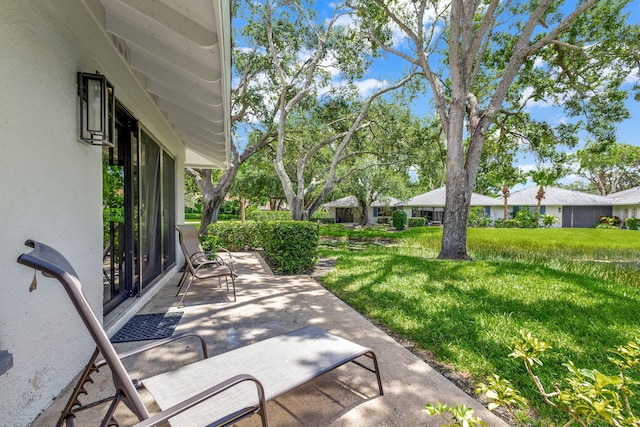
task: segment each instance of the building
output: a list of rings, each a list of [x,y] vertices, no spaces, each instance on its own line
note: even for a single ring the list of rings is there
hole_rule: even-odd
[[[395,206],[400,207],[406,212],[408,217],[424,217],[427,224],[436,225],[442,224],[444,213],[446,194],[446,187],[443,186],[434,190],[416,196],[404,202],[397,203]],[[487,216],[491,216],[494,211],[494,207],[502,206],[502,202],[492,197],[481,195],[476,193],[472,193],[470,207],[483,207]]]
[[[629,218],[640,218],[640,187],[635,187],[630,189],[610,194],[605,197],[610,200],[613,208],[613,215],[618,217],[623,221]]]
[[[327,209],[329,217],[335,219],[336,223],[363,223],[365,220],[363,209],[355,196],[347,196],[321,205],[321,207]],[[367,214],[366,216],[368,224],[376,224],[382,218],[390,220],[392,213],[395,209],[394,205],[400,201],[392,197],[388,197],[373,202],[367,209]]]
[[[131,0],[4,0],[0,5],[0,117],[1,174],[0,244],[0,280],[4,291],[0,311],[0,425],[27,426],[76,375],[91,356],[94,345],[58,283],[37,275],[37,291],[28,292],[35,273],[15,262],[19,254],[29,250],[23,243],[30,238],[54,246],[69,258],[83,282],[83,291],[96,314],[103,313],[106,332],[114,332],[170,277],[181,261],[173,225],[184,221],[184,165],[224,168],[228,165],[230,136],[230,3],[226,1]]]
[[[602,196],[550,186],[544,186],[545,193],[541,203],[540,214],[555,215],[559,221],[553,227],[572,228],[589,228],[598,223],[600,216],[612,216],[613,209],[611,200]],[[539,186],[531,186],[512,192],[508,199],[509,215],[511,219],[515,212],[525,208],[531,212],[536,212],[538,200],[536,198]],[[499,218],[503,217],[502,213]]]

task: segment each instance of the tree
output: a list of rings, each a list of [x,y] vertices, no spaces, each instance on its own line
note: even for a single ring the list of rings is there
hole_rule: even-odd
[[[640,186],[640,147],[625,144],[613,143],[590,143],[576,153],[575,157],[579,164],[577,174],[586,179],[597,188],[600,194],[604,195],[634,187]]]
[[[535,197],[537,201],[535,219],[537,224],[540,216],[541,204],[545,196],[545,187],[554,184],[560,178],[566,174],[566,170],[563,166],[563,162],[559,161],[554,166],[539,166],[534,170],[529,173],[529,176],[539,187]],[[564,159],[564,156],[560,157]]]
[[[587,131],[609,140],[614,133],[616,122],[629,115],[623,104],[627,94],[619,89],[631,69],[637,68],[639,35],[638,28],[627,25],[623,8],[629,2],[614,0],[605,2],[586,0],[573,7],[558,1],[515,2],[498,0],[476,1],[453,0],[449,2],[418,0],[408,1],[354,0],[353,4],[368,27],[367,36],[373,46],[404,59],[410,64],[419,68],[428,84],[433,102],[443,127],[447,142],[446,169],[446,199],[442,247],[439,258],[452,259],[470,259],[466,249],[467,223],[471,195],[477,178],[487,136],[494,125],[510,116],[520,116],[527,102],[547,99],[564,106],[571,115],[587,116]],[[393,44],[393,29],[405,36],[408,44]],[[541,137],[546,139],[547,129],[540,128]]]
[[[278,210],[285,198],[280,181],[274,171],[268,150],[266,150],[259,156],[255,156],[251,159],[243,164],[229,192],[230,196],[244,199],[255,204],[261,204],[268,203],[271,210]]]
[[[316,22],[312,8],[305,9],[298,1],[266,1],[251,6],[256,18],[252,23],[251,35],[256,42],[262,45],[270,57],[273,71],[269,76],[273,87],[280,89],[274,93],[277,112],[275,170],[280,179],[293,219],[306,220],[321,205],[336,183],[338,166],[349,154],[347,148],[358,132],[370,125],[367,119],[369,110],[377,98],[398,88],[411,79],[412,73],[394,83],[385,84],[363,100],[354,97],[353,81],[363,75],[368,65],[368,59],[358,40],[352,37],[348,29],[336,23],[345,15],[340,6],[335,6],[332,17],[322,22]],[[326,158],[324,171],[321,177],[312,176],[310,180],[307,168],[321,151]],[[344,82],[336,87],[331,87],[331,72],[343,76]],[[295,167],[287,169],[287,152],[294,157]],[[322,92],[326,92],[320,100],[319,96]]]
[[[233,129],[230,150],[230,167],[221,173],[207,169],[187,168],[186,172],[194,178],[203,196],[203,214],[199,234],[206,235],[208,223],[216,222],[220,206],[230,189],[242,164],[265,148],[274,140],[276,133],[276,125],[277,105],[273,99],[280,91],[280,87],[273,87],[274,79],[268,78],[273,71],[273,64],[264,44],[257,41],[253,35],[257,27],[253,13],[257,4],[247,1],[245,5],[240,1],[233,2],[234,16],[240,19],[247,19],[247,25],[235,30],[233,53],[233,70],[235,84],[231,92],[231,122]]]
[[[441,139],[433,120],[422,120],[411,112],[410,108],[395,102],[379,102],[372,108],[369,119],[372,124],[360,134],[357,143],[357,154],[344,161],[339,175],[343,177],[337,180],[337,187],[343,194],[355,196],[364,213],[363,222],[368,223],[369,208],[376,201],[386,202],[391,198],[406,199],[415,194],[417,185],[412,182],[419,178],[426,181],[438,181],[444,174],[444,157],[442,153]]]

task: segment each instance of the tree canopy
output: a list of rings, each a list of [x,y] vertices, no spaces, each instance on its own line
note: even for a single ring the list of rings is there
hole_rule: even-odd
[[[639,27],[627,24],[628,13],[622,11],[629,1],[616,0],[608,1],[587,0],[578,3],[548,0],[518,2],[495,0],[480,1],[394,0],[354,0],[350,3],[357,10],[364,27],[363,35],[373,47],[406,60],[410,66],[418,68],[427,83],[431,100],[441,122],[446,139],[446,182],[447,190],[442,247],[439,258],[469,259],[466,247],[466,230],[471,194],[474,188],[489,135],[505,144],[529,144],[541,152],[558,143],[575,144],[575,133],[580,127],[603,140],[611,140],[616,122],[629,116],[623,102],[629,94],[620,88],[623,82],[638,66]],[[569,125],[552,126],[548,123],[536,123],[524,112],[527,103],[541,100],[562,105],[569,115],[586,118]]]

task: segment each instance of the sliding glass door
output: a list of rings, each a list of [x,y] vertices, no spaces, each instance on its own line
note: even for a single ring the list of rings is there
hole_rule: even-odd
[[[164,272],[175,264],[174,226],[175,222],[175,163],[170,155],[162,149],[148,133],[141,129],[134,117],[118,105],[116,116],[115,146],[103,148],[103,232],[104,240],[103,263],[104,309],[105,314],[127,299],[138,296]]]

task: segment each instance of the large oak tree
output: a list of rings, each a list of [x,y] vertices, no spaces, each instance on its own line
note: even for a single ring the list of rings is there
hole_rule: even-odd
[[[366,36],[373,46],[404,59],[411,65],[419,68],[430,89],[429,93],[443,127],[447,142],[446,165],[446,200],[442,246],[439,259],[469,259],[466,246],[467,224],[471,195],[478,175],[487,136],[498,121],[522,112],[527,102],[546,100],[563,106],[570,115],[588,117],[583,126],[600,139],[613,139],[616,122],[629,116],[623,104],[627,94],[619,89],[624,80],[638,65],[638,28],[628,25],[623,9],[628,2],[618,0],[569,2],[549,0],[530,1],[478,0],[353,0],[352,5],[368,28]]]

